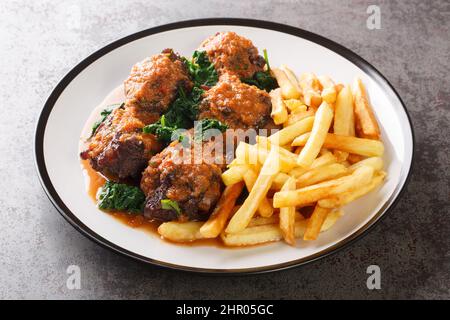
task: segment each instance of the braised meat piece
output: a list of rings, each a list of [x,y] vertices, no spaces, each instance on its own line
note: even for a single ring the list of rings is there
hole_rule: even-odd
[[[249,39],[238,35],[233,32],[219,32],[204,41],[197,50],[206,52],[210,60],[214,65],[219,74],[228,73],[234,74],[241,78],[250,78],[258,71],[263,71],[265,64],[264,58],[258,54],[258,50]]]
[[[166,49],[162,53],[148,58],[134,66],[129,77],[124,83],[126,98],[125,104],[111,113],[103,123],[95,130],[94,134],[87,142],[87,149],[80,154],[83,159],[89,159],[92,167],[113,179],[121,179],[138,177],[146,165],[151,156],[161,151],[161,145],[153,134],[142,134],[142,128],[157,121],[162,113],[166,111],[175,98],[180,87],[186,90],[192,89],[192,83],[184,64],[179,57],[170,49]]]
[[[146,112],[156,113],[160,115],[166,111],[175,98],[180,87],[189,92],[193,85],[186,68],[179,56],[174,53],[171,49],[166,49],[160,54],[149,57],[134,65],[128,78],[124,81],[125,93],[129,105],[134,104]]]
[[[137,177],[145,167],[150,157],[161,150],[161,146],[156,137],[151,134],[145,134],[141,131],[145,124],[136,113],[134,109],[122,106],[113,111],[100,125],[96,130],[94,134],[87,142],[87,149],[81,153],[81,159],[89,159],[92,168],[100,172],[113,179],[120,179]],[[159,118],[155,115],[147,115],[143,118],[150,123],[154,122]]]
[[[256,86],[252,86],[241,82],[236,76],[225,74],[219,78],[219,82],[213,87],[204,93],[204,96],[199,108],[199,119],[207,118],[216,119],[226,124],[229,128],[236,129],[244,129],[251,128],[258,129],[264,127],[270,118],[271,106],[271,100],[269,95],[266,91],[258,89]]]
[[[221,174],[224,163],[223,157],[214,151],[214,141],[202,142],[195,141],[190,138],[184,138],[182,142],[174,141],[165,149],[151,159],[143,174],[141,182],[141,188],[147,197],[144,212],[144,216],[151,220],[164,221],[177,220],[181,221],[192,220],[206,220],[210,214],[221,194],[222,185]],[[180,207],[180,212],[174,209],[163,208],[162,201],[174,201]],[[200,155],[196,154],[198,146],[203,148]]]

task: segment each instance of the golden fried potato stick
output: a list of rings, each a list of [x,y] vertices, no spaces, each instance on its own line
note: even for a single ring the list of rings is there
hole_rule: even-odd
[[[338,94],[335,106],[335,110],[333,129],[334,134],[349,136],[355,136],[355,124],[353,102],[353,98],[351,93],[351,89],[349,86],[345,86]],[[348,157],[348,153],[340,150],[335,150],[334,153],[338,159],[339,162],[345,161]]]
[[[301,97],[301,90],[297,83],[295,76],[292,75],[294,74],[286,74],[283,70],[275,68],[272,68],[271,70],[276,79],[278,84],[280,88],[281,94],[284,99],[297,99]],[[292,78],[292,82],[290,78]]]
[[[307,109],[309,110],[303,111],[295,111],[290,113],[286,122],[284,123],[283,124],[284,127],[287,127],[292,125],[304,119],[315,115],[315,111],[311,108]]]
[[[243,180],[243,177],[245,173],[249,170],[248,166],[244,164],[240,164],[238,165],[234,165],[232,166],[222,173],[222,180],[226,186],[234,185],[235,184]]]
[[[386,172],[377,172],[374,176],[369,184],[363,186],[357,189],[342,193],[329,198],[319,200],[318,203],[321,207],[328,208],[336,208],[341,207],[357,199],[370,192],[380,185],[386,176]]]
[[[382,158],[378,157],[370,157],[355,163],[348,167],[348,171],[351,173],[355,171],[358,168],[364,165],[373,167],[375,171],[381,171],[383,168],[383,162]]]
[[[259,163],[263,164],[267,158],[271,147],[270,143],[259,143],[255,145],[250,145],[241,141],[236,150],[236,157],[240,163],[249,164],[253,164]],[[297,166],[296,160],[297,156],[289,151],[283,148],[277,147],[277,151],[279,154],[279,160],[282,172],[289,172],[293,168]],[[267,139],[263,137],[258,137],[262,141],[267,142]]]
[[[307,220],[307,224],[304,236],[303,237],[304,240],[316,240],[319,234],[323,224],[326,218],[331,211],[331,209],[323,208],[318,205],[316,205],[312,214],[310,218]]]
[[[316,76],[312,73],[305,73],[300,76],[299,82],[303,93],[303,99],[305,104],[315,109],[319,107],[322,102],[321,91],[321,86],[319,81]]]
[[[302,94],[302,90],[300,86],[297,78],[293,71],[285,65],[284,64],[280,66],[280,68],[285,74],[291,84],[297,92],[294,92],[294,95],[298,95],[297,99],[301,99],[300,98]]]
[[[287,243],[295,247],[295,216],[296,210],[295,205],[291,207],[284,207],[280,208],[279,223],[280,228],[284,238]],[[295,190],[296,186],[295,178],[290,177],[283,186],[281,190],[286,191]]]
[[[365,157],[357,154],[353,154],[351,153],[349,154],[348,155],[348,156],[346,160],[351,164],[352,164],[362,161],[364,158]]]
[[[171,221],[167,222],[161,224],[158,228],[158,233],[165,239],[175,242],[191,242],[195,240],[202,239],[204,238],[200,232],[200,229],[204,222],[193,222],[195,221],[187,222],[181,222]]]
[[[339,93],[344,87],[344,85],[340,83],[338,84],[336,84],[335,87],[336,92]]]
[[[279,172],[275,177],[271,187],[272,190],[280,190],[284,184],[288,179],[290,176],[287,174],[283,172]]]
[[[318,79],[322,87],[322,89],[321,96],[323,101],[325,101],[331,105],[333,105],[336,101],[337,94],[336,87],[333,81],[330,77],[326,76],[319,76]]]
[[[309,168],[305,168],[299,167],[293,168],[289,173],[290,176],[297,178],[309,171],[309,170],[337,162],[337,160],[335,156],[330,152],[328,152],[316,158],[313,162]]]
[[[200,229],[200,233],[203,237],[208,238],[214,238],[218,236],[222,231],[225,225],[232,213],[235,204],[237,199],[241,193],[244,185],[243,181],[235,184],[226,187],[219,200],[214,210],[208,220],[202,225]]]
[[[358,136],[363,138],[379,140],[380,138],[380,131],[379,126],[367,96],[365,87],[360,78],[356,78],[354,82],[352,87],[354,102],[354,108],[356,123],[356,129]]]
[[[382,142],[377,140],[367,139],[348,136],[342,136],[328,133],[325,138],[323,145],[326,148],[336,149],[363,156],[372,157],[378,157],[384,154],[384,146]],[[293,140],[292,146],[302,146],[306,145],[309,139],[310,133],[306,133]]]
[[[259,214],[263,217],[270,217],[273,213],[273,207],[271,203],[267,198],[268,197],[264,197],[261,201],[261,202],[257,210]],[[257,173],[251,169],[249,169],[244,175],[244,181],[248,191],[251,192],[252,189],[258,177]]]
[[[289,110],[291,112],[300,113],[298,112],[303,112],[307,111],[308,108],[301,100],[297,99],[287,99],[289,100],[284,100],[284,102],[286,106]]]
[[[315,117],[314,116],[310,116],[280,130],[268,137],[269,143],[274,143],[281,146],[284,145],[289,144],[298,136],[312,130]]]
[[[280,228],[278,224],[265,224],[246,228],[242,231],[237,233],[228,233],[222,232],[221,237],[226,246],[247,246],[283,240],[283,236]],[[323,232],[331,228],[342,214],[342,211],[334,210],[329,213],[324,222],[320,231]],[[295,225],[295,237],[300,238],[304,236],[307,224],[307,220],[296,220]]]
[[[328,180],[340,177],[348,173],[347,169],[344,165],[337,163],[327,165],[316,168],[312,168],[299,177],[297,179],[297,188],[305,187],[306,186],[316,184]]]
[[[267,193],[271,186],[273,180],[280,170],[279,148],[272,146],[268,156],[253,187],[248,196],[240,208],[231,219],[225,231],[228,233],[234,233],[239,232],[245,229],[258,208],[262,200],[266,197]]]
[[[293,206],[302,206],[316,202],[321,199],[329,198],[342,193],[359,188],[367,184],[371,181],[374,171],[372,167],[366,166],[362,166],[354,171],[353,174],[339,178],[304,187],[293,191],[279,191],[274,194],[273,203],[274,208],[277,208]]]
[[[311,165],[319,153],[323,145],[333,119],[333,110],[328,103],[324,101],[320,106],[316,112],[314,121],[311,133],[302,150],[299,155],[297,160],[297,164],[302,167],[307,168]]]
[[[287,109],[283,101],[280,88],[278,88],[273,90],[269,93],[271,98],[272,107],[271,116],[275,124],[281,124],[287,121],[288,117],[288,114]]]

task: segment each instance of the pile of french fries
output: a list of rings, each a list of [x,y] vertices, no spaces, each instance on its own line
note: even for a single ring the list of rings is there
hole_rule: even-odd
[[[356,78],[352,85],[335,84],[328,76],[317,77],[312,73],[306,73],[298,77],[285,65],[272,70],[280,87],[270,92],[272,107],[271,116],[276,124],[283,125],[282,129],[268,137],[258,136],[255,144],[240,142],[236,150],[236,157],[222,176],[226,188],[209,220],[205,222],[168,222],[161,225],[158,230],[161,236],[172,241],[181,242],[220,237],[226,246],[246,246],[282,240],[294,247],[298,238],[308,241],[316,240],[321,232],[328,230],[343,214],[342,207],[378,187],[385,178],[382,158],[384,147],[380,139],[380,130],[361,79]],[[235,203],[245,187],[249,195],[240,206]]]

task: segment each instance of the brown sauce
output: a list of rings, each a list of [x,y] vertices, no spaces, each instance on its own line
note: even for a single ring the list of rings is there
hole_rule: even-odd
[[[136,228],[159,236],[157,229],[158,229],[159,223],[147,220],[143,215],[130,214],[126,212],[115,212],[102,211],[116,219],[120,222],[132,228]],[[81,160],[81,164],[85,178],[86,190],[90,198],[96,203],[97,201],[97,193],[107,180],[106,178],[91,167],[88,160]],[[231,248],[225,246],[219,238],[212,239],[202,239],[191,242],[175,242],[164,239],[166,241],[177,245],[190,246],[204,246],[206,245],[227,248]]]

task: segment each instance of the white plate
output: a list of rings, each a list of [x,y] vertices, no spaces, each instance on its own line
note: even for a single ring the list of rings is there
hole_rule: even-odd
[[[408,178],[413,156],[413,134],[406,110],[399,97],[385,78],[369,64],[354,53],[331,41],[314,34],[293,27],[261,21],[238,19],[208,19],[182,22],[154,28],[137,33],[117,41],[92,54],[68,73],[56,87],[43,108],[37,127],[35,145],[36,161],[42,184],[50,199],[63,216],[78,230],[97,242],[120,253],[148,263],[184,270],[203,272],[244,273],[276,270],[309,262],[335,251],[363,234],[389,210],[396,201]],[[182,55],[190,56],[202,40],[218,31],[230,30],[249,38],[261,50],[267,48],[272,66],[286,64],[296,72],[313,71],[317,74],[327,74],[338,82],[349,83],[356,76],[360,76],[366,85],[373,106],[381,127],[385,150],[384,160],[388,177],[386,183],[375,191],[346,207],[346,214],[328,231],[322,234],[316,242],[306,242],[299,240],[296,249],[281,242],[255,247],[232,249],[209,246],[181,246],[162,241],[157,235],[128,227],[98,209],[86,193],[78,152],[78,145],[82,129],[93,108],[99,104],[109,92],[121,84],[128,74],[132,65],[147,56],[158,53],[165,48],[173,48]]]

